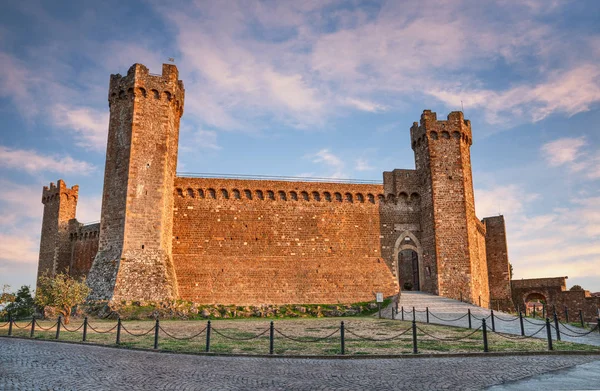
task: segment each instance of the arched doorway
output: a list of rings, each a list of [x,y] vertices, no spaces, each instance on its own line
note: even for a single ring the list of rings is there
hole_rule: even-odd
[[[419,265],[417,252],[412,249],[405,249],[400,251],[398,260],[399,264],[399,269],[400,285],[403,290],[411,290],[420,291],[420,285]]]
[[[394,248],[394,261],[397,266],[396,270],[399,284],[401,290],[414,290],[421,291],[424,287],[424,278],[422,256],[423,252],[420,243],[414,234],[409,231],[403,231],[397,239]]]
[[[547,302],[546,297],[542,294],[537,292],[533,292],[528,294],[525,298],[524,302],[525,304],[525,314],[533,314],[535,308],[536,315],[538,314],[542,315],[542,311]]]

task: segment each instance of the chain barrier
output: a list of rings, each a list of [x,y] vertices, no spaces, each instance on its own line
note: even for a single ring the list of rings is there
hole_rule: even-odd
[[[507,333],[498,332],[490,330],[491,331],[496,334],[506,339],[513,340],[519,340],[532,338],[546,328],[546,327],[545,323],[541,328],[536,331],[536,332],[529,335],[521,336],[512,335]]]
[[[567,326],[565,323],[559,322],[562,327],[571,332],[576,334],[585,335],[589,334],[589,332],[579,332],[578,330],[574,330],[568,327]],[[597,327],[596,325],[595,327]]]
[[[214,328],[210,329],[217,334],[227,339],[238,341],[246,341],[256,339],[262,336],[268,332],[271,330],[269,329],[267,329],[261,333],[255,336],[247,338],[241,338],[231,337],[223,334]]]
[[[69,329],[64,322],[63,323],[61,319],[62,328],[63,327],[65,331],[70,332],[75,332],[79,330],[83,327],[84,323],[81,324],[78,328],[74,329]]]
[[[560,331],[560,335],[562,336],[566,336],[570,337],[575,338],[583,337],[590,334],[598,329],[598,326],[593,327],[590,331],[576,335],[570,334],[563,331]],[[556,331],[556,327],[553,325],[550,326]]]
[[[118,324],[117,324],[110,329],[109,330],[105,330],[101,331],[96,329],[88,323],[88,327],[93,331],[100,334],[104,334],[112,332],[113,330],[117,328]]]
[[[10,323],[10,322],[11,321],[7,322],[2,325],[0,325],[0,328],[2,328],[6,326]]]
[[[492,316],[490,315],[489,315],[485,317],[481,317],[481,318],[476,316],[476,315],[471,314],[471,315],[474,319],[478,320],[482,321],[480,320],[486,319],[486,320],[490,318]]]
[[[417,326],[416,329],[423,333],[423,334],[428,336],[434,339],[442,341],[446,341],[450,342],[455,341],[460,341],[468,338],[473,335],[477,332],[481,330],[481,326],[474,330],[470,333],[464,336],[457,338],[449,338],[437,337],[429,333],[422,329]]]
[[[380,339],[361,336],[351,331],[350,329],[346,328],[345,331],[354,336],[360,339],[370,341],[376,342],[381,341],[387,341],[395,339],[403,335],[412,330],[412,327],[411,327],[398,334],[391,337],[382,338]]]
[[[137,337],[148,335],[151,332],[155,330],[155,328],[154,326],[146,332],[143,332],[139,334],[134,333],[126,329],[126,328],[121,322],[121,329],[125,331],[128,334],[132,336]]]
[[[515,317],[511,319],[505,319],[500,317],[496,315],[495,314],[495,319],[498,320],[506,322],[511,322],[517,320],[521,319],[519,317]]]
[[[29,328],[29,325],[30,327],[32,322],[31,320],[28,324],[22,327],[20,326],[15,322],[13,322],[13,325],[17,327],[19,329],[25,329]]]
[[[173,335],[168,332],[163,328],[159,324],[159,329],[169,337],[178,340],[190,340],[197,337],[202,334],[207,330],[207,326],[198,333],[192,336],[186,337],[177,337]]]
[[[536,325],[540,325],[540,323],[538,322],[533,322],[524,317],[523,320],[531,324]],[[540,319],[540,320],[544,321],[541,319]]]
[[[38,321],[36,319],[35,323],[36,321],[37,328],[38,326],[40,330],[45,331],[49,331],[55,328],[58,323],[58,321],[56,322],[51,326],[47,328],[42,327]]]
[[[278,329],[274,329],[275,332],[285,338],[291,340],[295,342],[304,343],[310,343],[319,342],[323,340],[327,339],[340,332],[338,328],[330,334],[326,336],[322,337],[314,337],[313,339],[309,340],[303,339],[305,340],[292,337],[283,333],[279,330]],[[307,336],[307,338],[311,338],[309,337]],[[303,337],[298,337],[301,338]]]
[[[458,321],[468,316],[468,313],[458,318],[454,319],[444,319],[437,316],[434,313],[430,312],[429,314],[433,317],[441,321],[451,322]]]

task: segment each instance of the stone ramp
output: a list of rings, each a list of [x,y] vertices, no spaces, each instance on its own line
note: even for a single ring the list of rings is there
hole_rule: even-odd
[[[488,329],[492,329],[491,310],[467,303],[423,292],[405,292],[401,293],[398,308],[399,313],[394,316],[398,320],[402,319],[400,311],[404,308],[404,320],[411,321],[413,316],[412,309],[415,308],[415,318],[417,322],[427,322],[426,308],[429,308],[429,323],[464,327],[468,327],[469,323],[467,314],[469,309],[471,310],[471,324],[474,329],[482,326],[482,318],[486,319]],[[588,344],[600,347],[600,333],[597,331],[583,336],[590,330],[569,325],[560,325],[561,339],[565,341]],[[518,316],[494,310],[494,325],[497,332],[521,336],[521,330]],[[544,320],[540,319],[524,318],[524,325],[525,335],[543,339],[547,338]],[[390,319],[393,304],[382,310],[382,317]],[[556,331],[552,328],[553,339],[556,339]]]

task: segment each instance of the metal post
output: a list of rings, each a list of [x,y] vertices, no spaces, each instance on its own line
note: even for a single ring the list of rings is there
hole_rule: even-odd
[[[483,336],[484,352],[489,352],[487,334],[487,329],[486,322],[485,318],[483,319],[482,320],[482,326]]]
[[[597,325],[598,331],[600,334],[600,316],[597,320]]]
[[[521,336],[525,336],[524,324],[523,320],[523,316],[521,312],[519,312],[520,326],[521,332]]]
[[[554,313],[554,320],[556,332],[556,335],[557,341],[561,341],[560,331],[559,328],[559,324],[558,317],[555,311]]]
[[[426,309],[426,322],[429,323],[429,310],[427,306]]]
[[[543,306],[542,311],[543,311],[542,315],[542,318],[546,318],[546,306],[543,302]]]
[[[413,321],[417,320],[416,319],[416,315],[415,308],[413,305],[412,309],[413,317]]]
[[[463,295],[461,290],[460,295],[460,301],[463,302]]]
[[[468,326],[470,330],[472,327],[472,321],[470,307],[468,310]]]
[[[394,307],[392,304],[391,311],[391,316],[392,320],[395,320],[394,311]]]
[[[269,354],[271,354],[272,355],[274,351],[274,323],[272,320],[270,323],[270,337]]]
[[[12,335],[12,331],[13,323],[12,317],[9,313],[9,323],[8,336],[11,336]]]
[[[404,310],[402,305],[401,310],[401,319],[402,321],[406,320],[404,318]]]
[[[533,318],[537,317],[536,316],[536,306],[534,303],[533,310]]]
[[[31,329],[30,334],[30,338],[33,338],[35,330],[35,322],[36,324],[35,314],[32,318]]]
[[[381,303],[378,303],[378,318],[381,319]]]
[[[87,335],[88,319],[87,317],[84,318],[83,331],[83,342],[87,341],[86,340]]]
[[[479,294],[479,307],[481,307],[481,297]]]
[[[57,322],[57,326],[55,338],[56,339],[58,340],[59,339],[61,323],[62,322],[62,318],[63,317],[59,316]]]
[[[210,346],[211,328],[211,321],[209,320],[207,324],[206,331],[206,347],[205,351],[208,352],[210,351]]]
[[[345,353],[345,336],[344,327],[344,323],[345,322],[341,321],[340,329],[341,345],[341,354],[344,355]]]
[[[565,323],[569,323],[569,318],[568,307],[566,306],[564,307],[565,317]]]
[[[417,354],[418,353],[417,338],[417,333],[416,322],[414,319],[412,322],[413,346],[413,354]]]
[[[582,310],[579,310],[579,314],[581,326],[583,328],[585,328],[585,326],[583,314]]]
[[[155,350],[158,349],[159,330],[160,326],[159,325],[159,320],[157,317],[155,325],[154,342],[154,348]]]
[[[551,331],[551,327],[549,318],[546,318],[547,339],[548,343],[548,350],[553,350],[552,339]]]
[[[119,316],[118,321],[117,327],[116,340],[116,344],[119,345],[120,343],[121,325],[121,320]]]
[[[493,332],[497,331],[495,329],[495,325],[494,314],[493,310],[491,310],[491,318],[492,330]]]

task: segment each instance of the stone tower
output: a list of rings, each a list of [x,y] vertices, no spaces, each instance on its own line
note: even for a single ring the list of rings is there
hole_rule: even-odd
[[[75,218],[78,194],[78,185],[68,188],[61,178],[56,184],[50,182],[50,186],[44,186],[42,194],[42,201],[44,208],[41,236],[38,270],[38,278],[44,274],[51,276],[61,272],[68,272],[71,253],[69,234],[69,220]]]
[[[162,75],[152,75],[144,65],[134,64],[125,76],[111,74],[109,92],[110,115],[100,227],[99,249],[89,274],[89,284],[92,291],[89,300],[160,300],[177,298],[178,290],[173,267],[172,250],[173,188],[176,171],[180,117],[183,113],[184,89],[182,81],[178,80],[178,71],[175,65],[163,64]]]
[[[424,265],[431,268],[432,284],[436,285],[424,289],[446,297],[458,299],[463,298],[476,303],[480,295],[484,301],[489,301],[489,293],[484,239],[486,227],[476,218],[475,211],[470,156],[470,146],[472,142],[471,124],[469,120],[465,120],[462,112],[453,112],[448,115],[447,120],[437,120],[436,113],[426,109],[421,116],[420,123],[414,123],[411,129],[411,141],[415,156],[416,168],[422,180],[423,197],[421,222]]]

